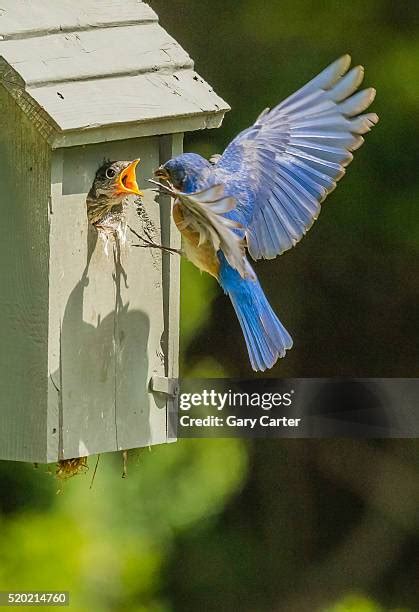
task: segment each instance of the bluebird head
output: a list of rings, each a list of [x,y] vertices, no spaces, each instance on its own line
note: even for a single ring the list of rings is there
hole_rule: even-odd
[[[199,155],[192,153],[186,153],[170,160],[156,170],[154,174],[158,178],[170,181],[176,189],[186,192],[191,192],[196,190],[198,181],[203,178],[203,174],[211,167],[210,163]]]

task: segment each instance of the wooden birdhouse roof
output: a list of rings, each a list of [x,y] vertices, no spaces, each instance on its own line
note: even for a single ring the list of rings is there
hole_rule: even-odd
[[[194,70],[193,61],[177,42],[159,25],[156,13],[141,0],[2,0],[0,4],[0,81],[53,147],[57,147],[150,135],[179,132],[218,126],[229,107]]]

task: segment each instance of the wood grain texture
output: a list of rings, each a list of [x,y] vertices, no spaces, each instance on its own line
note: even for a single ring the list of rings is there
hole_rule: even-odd
[[[133,128],[135,137],[161,134],[171,120],[176,120],[177,126],[169,131],[180,133],[199,127],[218,126],[229,107],[193,69],[193,61],[177,42],[158,24],[156,14],[145,4],[136,0],[59,0],[36,0],[29,5],[27,0],[4,0],[0,8],[0,80],[25,112],[39,117],[38,126],[44,137],[54,148],[97,142],[97,129],[121,127],[125,137],[126,128]],[[107,139],[121,139],[120,135],[106,135]]]
[[[104,126],[127,124],[132,125],[176,117],[181,123],[184,117],[225,114],[229,107],[212,89],[208,84],[191,70],[183,70],[170,74],[142,74],[138,75],[87,81],[77,81],[34,88],[29,88],[28,92],[37,103],[46,110],[53,120],[63,131],[86,130]]]
[[[156,21],[157,17],[153,10],[146,4],[137,0],[61,0],[57,1],[41,0],[2,0],[0,8],[0,34],[4,39],[37,36],[57,32],[64,32],[102,27],[110,27],[120,24]]]
[[[48,349],[48,213],[50,186],[50,151],[36,129],[3,88],[0,88],[0,103],[2,110],[0,117],[0,207],[1,213],[0,236],[0,278],[2,290],[0,294],[0,420],[0,459],[35,461],[45,461],[47,453],[47,391],[49,383],[47,363]],[[57,437],[57,413],[50,431],[51,435]]]
[[[166,253],[163,256],[163,269],[164,291],[163,295],[164,313],[164,331],[162,342],[166,358],[165,376],[171,379],[179,379],[179,361],[180,311],[180,258]],[[172,203],[170,197],[163,195],[159,198],[162,233],[162,242],[176,249],[181,249],[181,235],[174,223],[171,207]],[[160,137],[160,165],[183,152],[183,134],[177,134]],[[167,397],[167,413],[173,413],[177,403],[177,397]],[[170,436],[168,424],[166,424],[168,435]],[[175,441],[172,437],[168,441]]]
[[[147,137],[156,135],[181,134],[184,132],[216,128],[221,125],[224,117],[224,111],[209,115],[201,114],[185,117],[173,117],[140,122],[106,126],[93,127],[87,130],[62,132],[56,133],[51,140],[51,144],[53,148],[71,147],[76,146],[111,141],[122,140],[140,137]]]
[[[158,164],[158,139],[139,139],[54,151],[51,228],[50,283],[50,334],[49,361],[59,392],[58,410],[61,414],[62,432],[58,453],[64,458],[144,446],[166,441],[166,403],[156,402],[148,387],[150,377],[155,374],[164,375],[165,362],[160,345],[164,324],[163,313],[163,287],[161,254],[145,249],[122,247],[120,253],[110,248],[108,257],[101,242],[96,242],[96,232],[88,227],[85,209],[85,198],[95,172],[105,157],[116,159],[130,159],[140,156],[139,183],[146,187],[145,179]],[[159,232],[159,210],[149,190],[145,197],[145,205]],[[129,212],[130,222],[141,232],[141,226],[133,205]],[[53,446],[50,461],[55,459]]]
[[[164,284],[165,328],[164,345],[167,358],[166,376],[170,378],[179,378],[179,336],[180,314],[180,257],[175,256],[165,253],[163,257],[163,274]],[[175,249],[181,249],[181,235],[173,220],[171,198],[162,194],[159,199],[162,231],[162,242]],[[160,164],[164,164],[168,160],[179,155],[183,152],[183,134],[164,136],[160,138]]]
[[[86,219],[85,200],[95,172],[104,158],[123,159],[143,158],[139,171],[141,187],[159,164],[182,151],[183,132],[219,126],[229,107],[193,69],[192,59],[158,24],[156,14],[145,4],[137,0],[3,0],[0,4],[0,128],[0,167],[2,219],[0,253],[3,294],[0,298],[0,416],[0,458],[43,462],[167,442],[167,409],[176,401],[161,393],[150,393],[149,382],[152,376],[178,378],[180,260],[159,251],[133,248],[110,249],[108,256]],[[181,238],[173,223],[169,200],[163,197],[157,206],[153,192],[147,189],[143,203],[157,241],[179,248]],[[141,233],[142,223],[131,206],[128,221]]]
[[[171,71],[185,67],[192,67],[193,63],[190,57],[170,35],[157,23],[146,25],[135,25],[128,27],[116,27],[109,29],[98,29],[66,33],[0,42],[0,52],[9,64],[17,70],[28,88],[43,84],[103,78],[108,76],[136,74],[162,70]]]
[[[1,398],[0,459],[53,462],[59,459],[167,442],[167,397],[149,392],[149,382],[152,376],[178,376],[179,258],[174,256],[164,260],[160,251],[124,247],[119,255],[111,250],[108,257],[94,231],[89,229],[85,212],[85,198],[96,169],[104,157],[127,158],[142,157],[139,181],[144,188],[146,179],[160,162],[161,150],[158,138],[138,139],[55,151],[52,156],[37,132],[6,93],[0,89],[0,98],[10,123],[3,116],[0,143],[2,156],[1,179],[4,187],[1,205],[3,222],[0,241],[2,294],[0,298],[0,372]],[[155,241],[168,240],[173,247],[179,247],[179,235],[173,229],[169,207],[159,208],[152,191],[146,190],[144,206],[155,228]],[[166,137],[166,152],[181,152],[181,137],[171,146],[172,137]],[[129,213],[129,221],[141,234],[142,226],[133,206]]]

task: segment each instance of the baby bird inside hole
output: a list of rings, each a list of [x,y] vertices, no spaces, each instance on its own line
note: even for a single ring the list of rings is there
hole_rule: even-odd
[[[106,161],[97,171],[91,188],[86,198],[87,214],[90,223],[94,226],[105,243],[105,251],[109,240],[118,240],[124,244],[126,237],[126,208],[129,198],[134,196],[139,197],[143,195],[138,186],[136,178],[136,168],[140,160],[136,159],[132,161]]]

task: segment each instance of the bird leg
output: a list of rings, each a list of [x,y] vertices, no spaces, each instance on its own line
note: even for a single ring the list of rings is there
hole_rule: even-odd
[[[169,195],[173,197],[176,197],[177,193],[172,184],[168,181],[167,180],[167,184],[164,184],[160,182],[153,179],[148,179],[148,182],[151,183],[157,187],[159,192],[159,195]]]
[[[131,232],[140,240],[145,244],[133,244],[132,247],[143,248],[156,248],[171,254],[175,254],[182,255],[182,250],[164,246],[156,243],[151,240],[146,239],[138,234],[131,226],[128,226]]]

